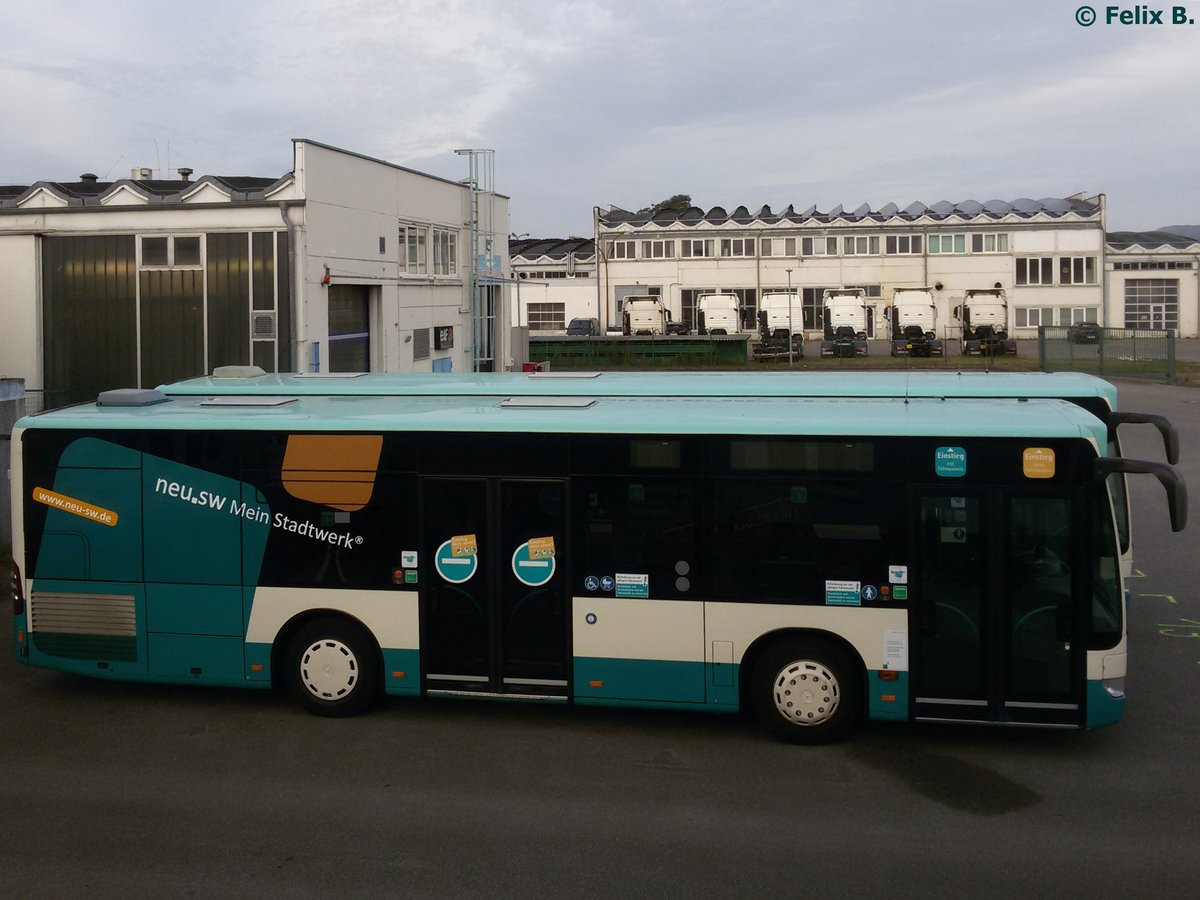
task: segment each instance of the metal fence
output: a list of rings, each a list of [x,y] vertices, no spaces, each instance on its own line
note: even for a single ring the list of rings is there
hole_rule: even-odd
[[[529,358],[535,362],[548,362],[552,369],[599,368],[603,369],[702,368],[746,366],[748,335],[728,336],[691,336],[573,337],[531,338],[529,342]]]
[[[1078,371],[1104,376],[1142,378],[1174,382],[1176,378],[1176,340],[1174,332],[1169,330],[1145,330],[1101,327],[1091,322],[1068,326],[1043,326],[1038,328],[1038,347],[1040,368],[1045,371]]]

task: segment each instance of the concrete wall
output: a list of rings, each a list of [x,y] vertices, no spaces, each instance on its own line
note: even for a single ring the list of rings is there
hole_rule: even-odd
[[[1125,292],[1127,280],[1160,279],[1177,281],[1179,294],[1178,305],[1178,336],[1185,338],[1200,338],[1200,254],[1122,254],[1110,257],[1108,269],[1105,273],[1108,294],[1109,324],[1116,327],[1126,326]],[[1135,262],[1167,259],[1192,262],[1192,269],[1166,269],[1114,270],[1111,263],[1115,259]]]
[[[25,413],[24,392],[24,383],[18,379],[0,377],[0,543],[10,543],[12,538],[12,509],[8,475],[12,459],[10,438],[13,424]]]
[[[306,201],[299,249],[301,346],[297,355],[302,365],[311,358],[311,344],[329,340],[324,281],[327,271],[333,284],[356,284],[371,287],[372,368],[378,371],[430,371],[435,359],[450,358],[455,371],[471,370],[470,191],[464,185],[310,142],[298,141],[295,148],[295,176]],[[415,275],[401,270],[401,251],[398,232],[400,223],[457,232],[457,273],[433,275],[433,246],[427,244],[427,272]],[[495,230],[492,253],[501,257],[501,273],[511,273],[507,254],[508,200],[495,194],[490,201],[492,222],[487,222],[488,209],[481,209],[481,231]],[[448,325],[455,327],[455,345],[450,351],[431,350],[430,360],[412,360],[412,331]],[[511,355],[507,288],[502,289],[496,360],[501,369]]]
[[[20,378],[34,390],[42,390],[39,287],[40,273],[37,236],[29,234],[0,234],[0,299],[0,378]]]
[[[572,318],[601,318],[601,328],[605,327],[607,322],[597,309],[598,305],[597,282],[593,279],[571,279],[519,280],[515,286],[511,314],[512,325],[528,325],[528,303],[562,303],[564,307],[564,322],[569,323]],[[534,332],[535,337],[546,332]]]
[[[884,334],[881,316],[895,288],[942,284],[936,295],[940,325],[954,325],[952,311],[968,288],[991,288],[998,282],[1008,293],[1011,323],[1017,307],[1091,308],[1102,318],[1104,237],[1102,221],[1060,222],[1047,218],[1043,221],[1016,220],[986,227],[985,232],[1009,234],[1009,251],[1000,253],[928,253],[928,235],[960,234],[979,233],[978,224],[916,222],[910,227],[894,225],[886,227],[860,226],[827,229],[739,227],[726,223],[720,226],[673,226],[641,232],[607,231],[598,236],[602,248],[611,240],[652,240],[675,239],[677,258],[600,261],[598,268],[605,304],[611,316],[617,292],[631,285],[658,286],[675,319],[681,318],[681,290],[697,288],[775,290],[785,290],[790,282],[793,289],[835,287],[849,285],[879,285],[882,297],[872,301],[876,311],[876,334]],[[924,253],[908,255],[893,254],[790,257],[679,258],[678,239],[712,239],[719,251],[721,237],[798,237],[819,236],[878,236],[881,246],[888,234],[925,235]],[[1016,257],[1030,255],[1096,257],[1097,284],[1043,288],[1016,286]],[[1012,329],[1017,337],[1036,337],[1036,328]],[[549,291],[557,296],[561,288],[552,284]]]

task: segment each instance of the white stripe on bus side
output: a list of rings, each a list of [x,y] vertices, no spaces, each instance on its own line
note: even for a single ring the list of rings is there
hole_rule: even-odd
[[[573,597],[573,655],[577,657],[698,662],[704,662],[704,603],[695,601],[636,599],[593,596]]]
[[[734,661],[740,663],[749,645],[761,635],[781,629],[800,628],[826,631],[840,636],[855,647],[869,670],[882,669],[885,661],[885,632],[902,632],[907,636],[908,614],[904,608],[856,607],[710,602],[705,604],[706,634],[709,646],[715,641],[733,641]],[[903,671],[908,669],[907,663],[899,664],[893,660],[887,667]]]
[[[257,587],[255,591],[246,638],[249,643],[271,644],[284,624],[296,615],[311,609],[326,609],[342,612],[362,622],[370,631],[382,649],[420,649],[418,593],[414,591],[380,591],[345,589]]]

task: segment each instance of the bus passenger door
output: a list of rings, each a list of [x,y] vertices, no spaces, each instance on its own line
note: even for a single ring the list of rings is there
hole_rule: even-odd
[[[964,490],[956,491],[921,491],[915,509],[916,569],[911,587],[910,625],[915,636],[913,716],[946,720],[1022,722],[1036,724],[1076,725],[1082,723],[1083,641],[1077,640],[1080,603],[1072,573],[1083,568],[1071,563],[1078,551],[1071,498],[1063,496],[1014,496],[999,490]]]
[[[424,519],[423,552],[426,560],[422,582],[422,658],[426,689],[433,693],[525,696],[543,699],[566,698],[567,635],[565,562],[565,485],[563,481],[489,478],[467,479],[428,478],[422,483]]]

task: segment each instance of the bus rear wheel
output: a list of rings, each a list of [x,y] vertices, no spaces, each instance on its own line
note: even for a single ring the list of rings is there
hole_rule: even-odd
[[[364,711],[377,699],[380,688],[380,665],[377,651],[369,637],[356,625],[337,619],[319,619],[305,625],[291,638],[286,653],[286,677],[290,693],[307,711],[321,716],[340,717],[355,715]]]
[[[846,653],[829,642],[816,638],[789,638],[768,648],[755,666],[752,677],[752,701],[757,717],[769,731],[789,742],[804,744],[828,743],[844,737],[858,722],[861,712],[861,693],[859,668]]]

